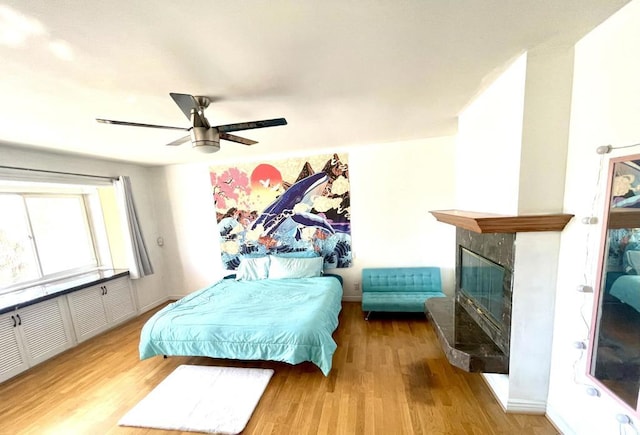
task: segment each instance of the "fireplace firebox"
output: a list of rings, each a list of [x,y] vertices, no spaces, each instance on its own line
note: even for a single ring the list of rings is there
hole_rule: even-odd
[[[461,228],[456,228],[456,243],[457,247],[455,299],[458,304],[478,326],[505,355],[509,355],[510,343],[512,296],[512,287],[515,235],[506,233],[486,233],[480,234]]]
[[[474,317],[483,330],[491,330],[488,334],[494,336],[503,334],[505,327],[503,322],[505,305],[504,297],[505,279],[505,267],[460,245],[459,250],[459,260],[460,268],[457,299],[459,303],[469,311],[471,316]],[[508,346],[501,346],[501,343],[497,343],[506,353]]]

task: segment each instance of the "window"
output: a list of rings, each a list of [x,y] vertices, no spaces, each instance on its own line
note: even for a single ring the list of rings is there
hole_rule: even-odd
[[[23,281],[29,281],[37,279],[39,275],[34,248],[31,242],[27,217],[25,213],[23,199],[19,195],[1,194],[0,199],[0,208],[3,212],[0,216],[0,288],[8,286]]]
[[[94,210],[100,207],[98,188],[76,187],[68,188],[59,187],[15,186],[0,184],[0,294],[92,270],[110,263],[108,248],[105,244],[105,231],[101,210]]]

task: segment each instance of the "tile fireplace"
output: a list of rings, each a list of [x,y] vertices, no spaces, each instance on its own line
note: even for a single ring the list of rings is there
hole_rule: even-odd
[[[439,221],[456,226],[456,250],[455,291],[452,298],[433,298],[425,303],[425,310],[433,324],[442,347],[450,363],[466,371],[475,372],[508,374],[510,365],[513,292],[515,272],[516,235],[521,232],[561,231],[572,216],[565,214],[518,216],[508,216],[453,210],[431,212]]]

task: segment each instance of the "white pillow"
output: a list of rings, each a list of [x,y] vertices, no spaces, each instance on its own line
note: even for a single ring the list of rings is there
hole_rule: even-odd
[[[268,256],[264,256],[262,257],[248,257],[242,258],[236,272],[236,280],[259,280],[268,278],[270,260]]]
[[[323,268],[323,257],[304,258],[284,257],[272,256],[269,267],[269,273],[268,275],[270,279],[293,278],[305,278],[321,276]]]

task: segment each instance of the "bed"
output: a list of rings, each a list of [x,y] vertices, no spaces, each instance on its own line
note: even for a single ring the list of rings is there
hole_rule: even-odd
[[[632,307],[640,313],[640,275],[623,275],[616,279],[613,283],[610,290],[610,295],[614,296],[622,302]]]
[[[331,369],[333,355],[337,347],[332,335],[338,325],[338,315],[341,309],[342,287],[339,279],[329,276],[298,278],[242,280],[224,279],[207,288],[195,292],[165,307],[152,316],[143,326],[139,348],[140,358],[145,359],[156,355],[179,356],[201,356],[245,360],[271,360],[296,364],[306,361],[314,362],[326,377]]]

